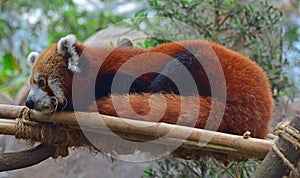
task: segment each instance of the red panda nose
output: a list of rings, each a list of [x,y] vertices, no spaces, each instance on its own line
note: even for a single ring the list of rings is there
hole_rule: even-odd
[[[27,99],[26,102],[26,106],[31,109],[33,109],[34,103],[35,102],[31,99]]]

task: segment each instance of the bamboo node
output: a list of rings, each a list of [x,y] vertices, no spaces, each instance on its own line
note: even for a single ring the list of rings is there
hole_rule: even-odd
[[[249,131],[247,131],[243,134],[243,138],[246,139],[250,138],[251,134],[251,132]]]

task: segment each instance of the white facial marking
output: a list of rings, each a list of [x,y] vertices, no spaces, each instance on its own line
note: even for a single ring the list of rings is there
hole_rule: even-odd
[[[56,97],[59,102],[62,103],[64,102],[65,97],[63,91],[61,87],[61,83],[55,78],[50,77],[48,80],[48,85],[49,87],[52,91]]]
[[[36,82],[38,82],[39,77],[39,73],[37,72],[36,72],[33,77],[33,80]]]
[[[71,34],[65,37],[60,39],[57,46],[58,53],[64,55],[69,54],[68,65],[68,69],[73,72],[80,72],[80,70],[78,67],[79,56],[76,50],[74,44],[75,46],[76,39],[75,35]]]
[[[30,89],[30,91],[28,96],[34,103],[34,109],[36,109],[45,113],[49,113],[53,111],[54,111],[56,106],[53,103],[52,97],[51,97],[44,91],[37,86],[38,85],[33,84]]]

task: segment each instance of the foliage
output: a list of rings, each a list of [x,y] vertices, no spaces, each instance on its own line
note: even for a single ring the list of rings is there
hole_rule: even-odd
[[[202,38],[218,42],[236,51],[238,51],[248,56],[262,66],[270,79],[273,93],[275,98],[287,92],[295,91],[295,86],[290,79],[285,68],[289,68],[289,62],[284,54],[283,48],[284,48],[283,38],[282,15],[281,11],[276,8],[267,0],[263,1],[250,0],[246,1],[226,0],[207,0],[203,1],[193,0],[149,0],[150,7],[155,10],[156,15],[169,18],[174,21],[178,21],[188,25],[198,32]],[[178,35],[183,33],[178,33],[177,29],[171,29],[165,24],[161,25],[153,24],[149,27],[157,29],[155,31],[164,31],[168,32],[168,38],[172,40],[173,31],[174,33],[174,38],[178,40]],[[147,13],[140,13],[135,16],[135,23],[138,28],[140,21],[147,22]],[[186,36],[183,38],[195,38],[195,36]],[[144,20],[137,20],[136,16]]]
[[[232,162],[227,165],[225,165],[212,158],[206,158],[202,160],[198,161],[187,161],[180,159],[176,159],[172,157],[168,157],[161,160],[156,163],[156,165],[148,167],[144,172],[143,178],[166,177],[191,177],[189,178],[198,177],[209,177],[207,178],[214,177],[250,177],[254,171],[256,166],[259,165],[255,161],[251,160],[247,162],[242,163]]]
[[[287,12],[283,21],[284,31],[283,35],[284,53],[290,64],[285,70],[289,75],[292,80],[297,87],[298,90],[295,93],[298,91],[298,96],[299,98],[300,78],[300,73],[299,66],[300,68],[299,55],[300,55],[299,40],[300,33],[299,28],[299,22],[298,20],[299,16],[299,12],[298,10],[300,6],[300,1],[296,0],[288,0],[287,2],[283,3],[284,2],[279,3],[279,7],[284,10],[283,11]],[[289,96],[293,99],[293,95]]]
[[[5,92],[13,91],[15,92],[17,91],[13,89],[15,88],[19,88],[23,85],[25,80],[25,76],[19,75],[21,74],[21,70],[16,59],[11,53],[8,53],[2,56],[2,61],[0,61],[1,70],[0,73],[1,78],[0,79],[0,84],[4,84],[5,85],[0,85],[0,90],[4,91]],[[11,94],[15,94],[17,93],[13,93]]]
[[[0,50],[0,66],[2,70],[0,74],[0,90],[14,95],[24,83],[26,83],[29,73],[29,68],[24,61],[29,52],[34,51],[41,51],[50,44],[58,41],[61,37],[71,33],[75,33],[79,41],[85,39],[100,29],[105,28],[109,25],[122,20],[125,16],[117,16],[108,10],[89,11],[82,9],[71,0],[62,1],[58,0],[54,0],[50,2],[43,0],[23,0],[11,2],[10,0],[0,0],[0,44],[2,48]],[[9,63],[13,64],[12,66],[8,66]]]

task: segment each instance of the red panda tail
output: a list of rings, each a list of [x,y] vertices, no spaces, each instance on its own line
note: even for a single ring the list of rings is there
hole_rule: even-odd
[[[213,119],[209,119],[209,125],[214,127],[221,132],[229,133],[241,135],[247,131],[250,131],[252,137],[261,138],[265,138],[268,132],[268,123],[271,116],[267,115],[268,111],[258,110],[255,105],[232,105],[228,103],[226,106],[217,100],[210,97],[198,96],[181,96],[173,94],[153,94],[146,93],[142,94],[118,95],[111,95],[108,97],[98,100],[95,105],[90,107],[90,111],[98,111],[102,114],[153,122],[163,122],[172,124],[183,125],[192,127],[203,128],[206,126],[209,117]],[[220,121],[216,118],[220,113],[221,115]],[[212,104],[215,108],[212,112]]]

